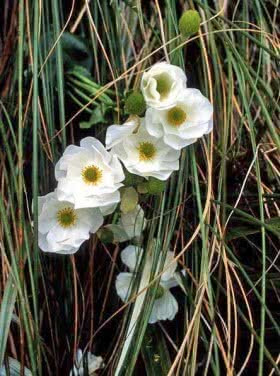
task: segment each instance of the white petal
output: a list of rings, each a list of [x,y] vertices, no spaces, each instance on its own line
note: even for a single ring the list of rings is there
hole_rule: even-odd
[[[103,368],[103,358],[100,356],[96,356],[88,351],[87,356],[88,370],[89,376],[93,376],[94,371],[99,370],[97,369]]]
[[[102,143],[97,139],[93,137],[85,137],[87,138],[83,138],[80,142],[81,147],[82,147],[91,151],[94,149],[96,149],[101,155],[106,154],[106,150]]]
[[[174,276],[175,271],[177,267],[177,262],[174,262],[174,256],[173,252],[169,251],[167,251],[167,252],[164,265],[164,269],[168,268],[167,269],[162,275],[160,279],[164,281],[168,280]]]
[[[107,205],[103,206],[102,206],[99,208],[101,212],[102,215],[105,216],[112,214],[116,209],[118,204],[119,203],[114,203],[112,204]]]
[[[55,167],[55,176],[56,180],[58,180],[64,177],[66,172],[64,171],[63,164],[65,157],[67,157],[75,155],[76,153],[80,153],[80,147],[74,145],[71,145],[67,146],[63,154],[63,155],[56,164]]]
[[[201,123],[197,124],[193,123],[187,123],[185,129],[182,129],[180,133],[181,137],[187,140],[187,141],[190,139],[195,139],[203,136],[208,130],[208,122],[206,123]]]
[[[50,248],[49,244],[46,239],[46,234],[41,234],[43,233],[38,232],[38,245],[41,250],[45,252],[52,252],[52,250]]]
[[[57,220],[56,216],[57,210],[55,207],[51,212],[51,210],[47,211],[45,210],[38,218],[38,229],[42,234],[46,234],[49,230],[57,224]]]
[[[133,274],[131,273],[125,273],[121,272],[123,273],[119,273],[116,279],[115,286],[116,286],[116,290],[118,295],[124,303],[128,298],[129,296],[129,291],[130,289],[133,276]]]
[[[149,321],[150,325],[158,321],[163,320],[173,320],[178,311],[178,304],[176,300],[169,290],[165,290],[163,296],[160,298],[155,300]]]
[[[144,217],[144,212],[140,206],[141,205],[137,205],[135,209],[127,213],[122,213],[120,223],[121,225],[124,229],[130,239],[134,238],[135,237],[139,237],[145,228],[146,224],[146,221]]]
[[[45,202],[49,201],[50,199],[58,197],[57,196],[57,195],[56,191],[52,192],[51,192],[44,196],[39,196],[38,199],[38,209],[39,215]]]
[[[182,97],[180,97],[180,101],[186,105],[188,121],[196,123],[203,123],[208,122],[211,118],[213,114],[213,106],[205,96],[203,96],[201,92],[197,89],[185,89],[182,93]]]
[[[121,125],[112,125],[107,128],[105,144],[107,149],[111,149],[112,147],[116,145],[132,133],[137,126],[139,124],[134,120],[136,119],[133,119]]]
[[[130,245],[129,244],[121,253],[121,259],[124,264],[128,267],[130,271],[134,271],[136,267],[141,261],[141,260],[143,253],[143,249],[136,246]]]
[[[175,149],[180,150],[185,147],[197,141],[197,139],[185,139],[175,135],[169,135],[171,134],[164,136],[164,140],[166,144]]]
[[[153,109],[152,108],[148,108],[145,115],[146,119],[145,124],[147,130],[149,134],[153,136],[159,138],[164,136],[163,128],[160,121],[159,121],[157,112]]]
[[[103,207],[108,208],[108,207],[118,203],[120,200],[120,195],[119,191],[116,191],[111,193],[99,195],[99,196],[95,195],[87,197],[76,197],[75,202],[75,208],[77,209],[82,208],[95,207],[99,207],[99,208]],[[106,214],[106,209],[105,212]]]
[[[208,123],[208,128],[206,132],[205,133],[205,134],[209,134],[213,129],[213,119],[212,117]]]
[[[114,174],[114,180],[116,183],[121,182],[125,179],[125,175],[124,174],[123,169],[120,162],[119,161],[116,155],[112,155],[111,166],[113,170]]]
[[[80,209],[76,210],[77,215],[79,216],[79,220],[83,226],[87,229],[88,232],[92,233],[96,233],[99,228],[103,225],[103,220],[104,222],[103,216],[99,208],[86,208],[84,209]]]

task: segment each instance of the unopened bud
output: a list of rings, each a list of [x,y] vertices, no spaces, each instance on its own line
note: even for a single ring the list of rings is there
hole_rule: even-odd
[[[126,98],[125,103],[125,112],[128,114],[132,115],[136,115],[140,116],[145,110],[146,108],[146,104],[143,96],[141,92],[138,91],[134,91]]]
[[[186,38],[193,34],[197,33],[199,29],[201,20],[200,16],[198,12],[194,10],[188,10],[184,12],[179,21],[179,30],[182,36]]]

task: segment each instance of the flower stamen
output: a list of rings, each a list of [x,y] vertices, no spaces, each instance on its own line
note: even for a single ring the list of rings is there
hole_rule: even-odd
[[[174,107],[167,112],[167,120],[170,125],[174,127],[179,127],[186,122],[187,118],[187,115],[185,111],[181,108],[177,106],[175,107]]]
[[[77,220],[77,216],[74,209],[71,207],[65,207],[57,212],[57,221],[60,226],[64,228],[68,228],[73,226],[76,224]]]
[[[94,165],[90,165],[90,166],[85,167],[82,172],[82,177],[85,183],[88,184],[93,185],[97,185],[100,181],[102,177],[103,172],[102,171],[100,168]]]
[[[139,145],[138,149],[139,151],[139,157],[140,161],[150,161],[155,158],[156,152],[156,148],[153,143],[149,142],[141,142]]]

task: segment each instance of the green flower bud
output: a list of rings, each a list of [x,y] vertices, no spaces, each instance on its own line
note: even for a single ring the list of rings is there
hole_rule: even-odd
[[[166,184],[165,182],[152,177],[151,177],[148,182],[148,193],[153,194],[158,194],[164,191],[165,189]]]
[[[146,104],[143,96],[141,92],[137,91],[134,91],[126,98],[125,103],[125,111],[127,114],[134,115],[140,115],[144,112],[146,108]]]
[[[201,20],[200,16],[198,12],[194,10],[188,10],[184,12],[179,21],[179,30],[182,36],[186,38],[187,37],[198,32]]]

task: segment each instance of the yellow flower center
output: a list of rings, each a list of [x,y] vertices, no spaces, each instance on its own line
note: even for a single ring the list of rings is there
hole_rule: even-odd
[[[156,300],[161,298],[164,294],[164,288],[160,285],[159,285],[156,292],[155,298]]]
[[[65,207],[57,212],[57,221],[60,226],[64,228],[68,228],[73,226],[76,224],[77,220],[77,216],[74,209],[71,207]]]
[[[155,78],[157,82],[157,88],[156,88],[161,97],[162,98],[166,97],[169,93],[171,89],[172,84],[170,79],[168,75],[166,74],[161,74],[156,77]]]
[[[170,125],[174,127],[179,127],[184,123],[186,122],[187,116],[186,112],[181,108],[176,106],[168,111],[167,114],[167,120]]]
[[[102,170],[98,167],[94,165],[90,165],[90,166],[85,167],[82,172],[82,177],[85,183],[88,184],[93,185],[97,185],[100,181],[102,177]]]
[[[141,142],[139,145],[138,149],[139,151],[139,157],[140,161],[150,161],[155,157],[156,153],[156,148],[153,143],[149,142]]]

